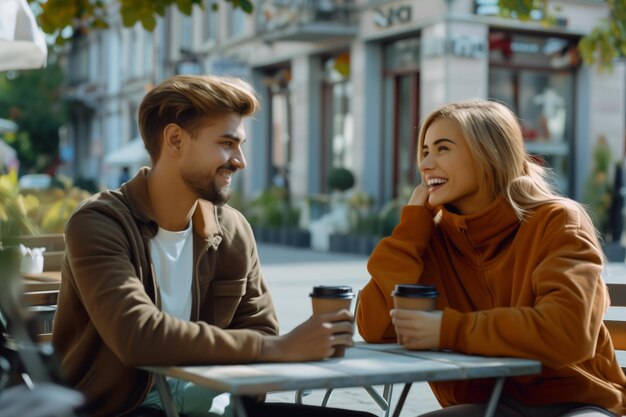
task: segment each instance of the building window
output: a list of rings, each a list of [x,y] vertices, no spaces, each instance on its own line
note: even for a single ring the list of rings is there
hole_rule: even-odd
[[[193,24],[192,16],[188,16],[184,15],[186,16],[182,16],[182,23],[181,40],[180,49],[188,51],[192,49]]]
[[[416,144],[419,121],[419,72],[420,40],[418,36],[394,41],[384,46],[384,57],[385,61],[384,78],[385,94],[384,133],[383,146],[384,188],[381,195],[386,199],[397,197],[405,187],[413,187],[417,180],[418,174],[416,163]]]
[[[70,56],[70,83],[74,85],[85,82],[89,79],[89,46],[87,41],[85,38],[81,38],[76,42],[74,44]]]
[[[217,42],[219,33],[219,10],[212,10],[212,2],[207,2],[204,9],[203,14],[203,41],[212,41]]]
[[[141,52],[142,50],[140,29],[136,26],[135,27],[128,29],[128,43],[125,44],[127,60],[125,61],[129,64],[128,71],[128,79],[138,78],[141,74]]]
[[[244,25],[245,19],[244,12],[238,8],[228,7],[228,36],[231,38],[241,37],[244,33]]]
[[[322,190],[327,191],[326,179],[331,169],[337,167],[342,167],[353,171],[355,163],[354,158],[354,132],[353,119],[351,110],[352,84],[350,80],[350,53],[346,51],[323,60],[323,70],[324,76],[322,88],[322,112],[323,128],[322,151],[323,156],[321,174]]]
[[[129,108],[129,126],[130,140],[139,137],[138,118],[138,107],[135,103],[130,103]]]
[[[270,165],[271,169],[270,176],[270,181],[272,185],[287,189],[288,192],[290,170],[292,141],[291,140],[291,119],[292,115],[291,106],[290,84],[291,78],[291,71],[290,67],[273,68],[267,71],[264,81],[267,86],[270,99],[269,126]]]
[[[519,35],[494,30],[490,35],[489,97],[506,104],[518,115],[528,152],[554,171],[557,188],[566,195],[573,192],[571,181],[573,177],[572,155],[574,139],[574,115],[575,73],[579,60],[575,47],[577,41],[573,39]]]

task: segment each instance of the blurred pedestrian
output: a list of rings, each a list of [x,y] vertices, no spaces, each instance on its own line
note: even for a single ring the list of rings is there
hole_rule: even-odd
[[[121,170],[119,180],[119,184],[120,186],[130,180],[130,170],[128,166],[123,166]]]

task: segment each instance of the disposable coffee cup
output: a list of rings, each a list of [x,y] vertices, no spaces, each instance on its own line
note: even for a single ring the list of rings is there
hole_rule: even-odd
[[[438,296],[438,292],[435,286],[431,285],[407,284],[397,284],[391,295],[394,297],[394,304],[396,309],[405,309],[429,311],[434,311],[436,299]]]
[[[354,294],[350,286],[314,286],[311,294],[313,315],[318,315],[331,312],[335,312],[343,309],[350,310],[352,301]],[[345,354],[345,346],[341,345],[335,346],[335,351],[332,357],[343,357]]]

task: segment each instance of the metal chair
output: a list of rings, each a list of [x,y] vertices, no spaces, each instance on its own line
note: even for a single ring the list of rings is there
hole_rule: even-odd
[[[12,245],[23,244],[27,247],[44,247],[47,252],[51,252],[58,251],[63,252],[65,249],[65,239],[63,233],[56,233],[54,234],[23,235],[9,239],[9,244]]]
[[[5,367],[7,363],[14,368],[5,371],[19,373],[25,385],[30,389],[36,391],[29,396],[50,401],[50,409],[58,409],[54,416],[71,417],[77,416],[73,408],[81,404],[83,399],[82,395],[76,391],[63,388],[61,381],[61,373],[51,345],[36,343],[36,327],[32,319],[31,312],[24,308],[23,303],[24,297],[22,283],[19,272],[20,258],[16,247],[10,247],[0,250],[0,329],[3,345],[3,352],[14,352],[14,357],[12,361],[4,361]],[[57,400],[49,396],[50,390],[58,394]],[[29,395],[17,395],[23,399]]]
[[[623,371],[626,373],[626,281],[624,282],[608,282],[607,285],[611,301],[611,306],[605,317],[604,322],[608,329],[615,349],[617,358]]]

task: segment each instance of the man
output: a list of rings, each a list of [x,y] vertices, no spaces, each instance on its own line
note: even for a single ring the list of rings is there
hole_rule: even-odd
[[[278,336],[278,326],[272,301],[261,273],[255,242],[250,226],[240,213],[227,206],[233,174],[247,165],[241,148],[245,140],[243,119],[254,114],[259,104],[248,84],[236,79],[205,76],[178,76],[163,82],[146,95],[139,109],[139,127],[153,167],[144,168],[120,189],[102,192],[90,198],[78,208],[66,225],[66,255],[62,270],[63,280],[53,331],[53,343],[59,354],[69,383],[86,394],[92,416],[122,415],[139,406],[160,406],[151,375],[136,368],[146,365],[166,365],[318,360],[330,356],[338,345],[352,345],[353,318],[348,311],[313,317],[286,335]],[[180,381],[169,380],[179,411],[189,415],[230,414],[224,398]],[[341,412],[312,407],[293,410],[247,400],[248,415],[321,415]],[[366,415],[341,410],[342,415]]]

